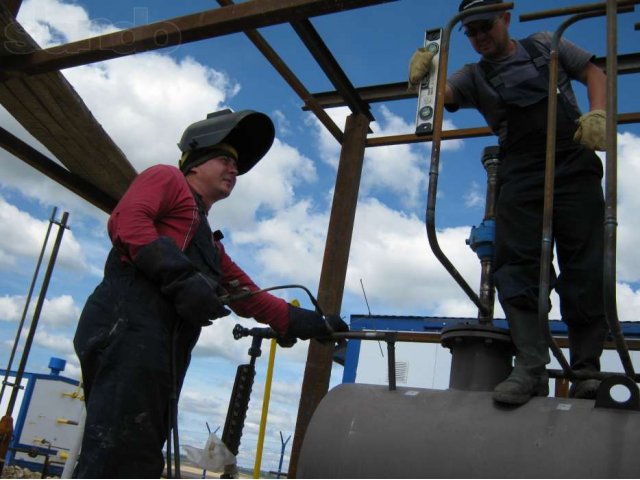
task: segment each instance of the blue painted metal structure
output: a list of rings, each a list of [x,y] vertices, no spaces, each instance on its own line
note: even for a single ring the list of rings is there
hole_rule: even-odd
[[[34,458],[43,458],[47,453],[51,457],[58,455],[61,452],[53,444],[50,448],[45,446],[35,446],[31,444],[22,444],[17,440],[21,438],[29,410],[38,381],[45,380],[62,382],[78,388],[79,382],[76,380],[58,375],[64,368],[64,364],[61,364],[60,359],[52,358],[49,367],[53,372],[50,374],[44,374],[24,372],[22,380],[24,391],[18,414],[15,422],[13,434],[5,460],[5,465],[16,465],[34,471],[41,471],[43,467],[43,463],[34,461],[33,462],[20,459],[16,459],[17,449],[27,449],[35,453]],[[49,475],[54,475],[61,476],[63,467],[50,464],[47,470]],[[17,372],[13,371],[9,371],[8,377],[16,377]],[[7,370],[0,370],[0,375],[4,376]]]

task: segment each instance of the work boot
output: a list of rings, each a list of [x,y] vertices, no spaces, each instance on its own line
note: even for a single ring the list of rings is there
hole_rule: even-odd
[[[521,405],[527,402],[532,396],[545,396],[549,395],[548,374],[545,366],[550,360],[547,341],[540,326],[537,312],[522,310],[508,305],[503,307],[507,316],[507,320],[510,328],[511,338],[516,350],[514,367],[509,377],[494,388],[493,399],[497,402],[512,405]]]
[[[592,323],[575,325],[569,325],[568,330],[571,364],[571,370],[583,372],[600,372],[600,357],[603,351],[604,341],[608,332],[608,326],[604,317],[597,317]],[[583,399],[595,399],[601,381],[597,379],[583,379],[573,382],[569,390],[569,397]]]

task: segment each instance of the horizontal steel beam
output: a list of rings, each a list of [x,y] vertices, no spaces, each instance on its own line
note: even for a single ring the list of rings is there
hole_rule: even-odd
[[[78,176],[70,172],[58,164],[30,146],[0,126],[0,146],[13,155],[89,202],[104,211],[110,213],[116,205],[117,201],[90,183]]]
[[[366,147],[377,147],[413,143],[428,142],[432,140],[432,135],[399,134],[388,136],[367,138]],[[470,128],[451,130],[446,130],[442,132],[442,140],[448,140],[480,137],[494,135],[488,127],[475,127]],[[640,112],[634,112],[630,113],[618,114],[618,124],[640,123]]]
[[[2,69],[5,75],[18,72],[25,74],[43,73],[164,48],[172,47],[196,41],[292,21],[388,2],[396,0],[302,0],[254,0],[235,5],[218,8],[90,38],[24,54],[18,54],[3,58]],[[10,51],[12,45],[6,45]]]
[[[304,102],[305,106],[315,114],[318,119],[339,143],[342,144],[344,134],[331,118],[313,97],[313,96],[266,40],[256,29],[249,29],[244,31],[245,35],[249,38],[256,47],[300,98]],[[225,6],[234,4],[232,0],[217,0],[220,5]]]
[[[387,340],[392,341],[414,343],[441,343],[441,333],[437,332],[410,332],[378,330],[374,331],[364,330],[355,330],[345,333],[337,333],[332,336],[335,338],[344,338],[350,340],[383,341]],[[569,342],[567,336],[553,336],[559,347],[564,348],[569,348]],[[629,346],[630,350],[640,350],[640,339],[636,338],[627,338],[626,340]],[[608,340],[605,343],[605,349],[615,350],[616,346],[615,342]]]
[[[522,22],[551,18],[561,16],[573,15],[591,13],[601,11],[604,15],[607,4],[603,2],[601,3],[587,4],[576,6],[559,8],[526,14],[519,15],[519,20]],[[619,12],[621,8],[626,12],[633,11],[633,5],[640,3],[640,0],[617,0],[617,7]]]
[[[298,35],[341,96],[345,99],[345,103],[350,109],[352,113],[365,115],[370,121],[374,120],[368,103],[364,102],[343,70],[310,21],[305,19],[291,22],[292,26]]]
[[[417,98],[417,91],[407,89],[407,81],[369,86],[356,88],[356,92],[364,101],[371,102],[375,102],[392,101],[413,98]],[[618,55],[618,74],[620,75],[640,72],[640,53]],[[338,91],[327,91],[313,94],[313,98],[324,108],[331,108],[345,105],[345,101]],[[606,66],[606,57],[597,57],[593,60],[597,66],[604,70]],[[305,105],[302,110],[309,110]]]

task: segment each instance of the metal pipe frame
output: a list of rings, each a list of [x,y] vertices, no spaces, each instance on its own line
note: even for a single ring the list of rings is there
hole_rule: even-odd
[[[295,31],[306,46],[326,75],[336,88],[339,93],[346,101],[347,105],[353,113],[365,115],[370,121],[374,121],[374,117],[370,111],[369,105],[361,99],[353,85],[331,53],[322,39],[309,20],[303,19],[290,22]]]
[[[366,147],[376,147],[403,144],[426,142],[432,141],[433,135],[399,134],[395,135],[367,138]],[[487,127],[474,127],[442,131],[442,139],[446,140],[481,137],[488,136],[492,136],[495,134]],[[631,113],[618,114],[618,124],[640,123],[640,112],[635,112]]]
[[[311,110],[334,138],[341,144],[343,140],[343,133],[312,95],[290,69],[282,59],[268,43],[264,37],[256,29],[249,29],[244,31],[245,34],[295,92],[305,104],[305,109]],[[225,6],[234,5],[233,0],[217,0],[221,6]]]
[[[3,58],[2,72],[5,76],[42,73],[121,57],[143,52],[176,46],[192,42],[257,28],[378,4],[396,0],[351,0],[347,2],[340,0],[289,0],[285,3],[280,0],[254,0],[235,5],[231,8],[218,8],[94,37],[20,55],[14,55]]]
[[[567,7],[536,12],[528,14],[524,14],[519,17],[520,21],[524,22],[568,15],[592,13],[599,10],[606,10],[609,0],[606,2],[589,4],[571,7]],[[619,12],[622,11],[628,12],[633,10],[633,5],[640,3],[640,0],[618,0],[614,2],[617,6]],[[619,10],[625,7],[631,7],[631,10]]]
[[[437,191],[437,183],[439,172],[439,161],[442,136],[442,121],[444,110],[444,103],[449,45],[451,32],[458,21],[471,14],[477,14],[485,12],[492,12],[505,11],[513,7],[513,3],[505,3],[476,8],[457,13],[449,22],[443,30],[440,47],[440,57],[437,80],[436,95],[436,102],[434,112],[434,118],[438,119],[434,124],[432,139],[431,162],[429,172],[428,197],[426,211],[426,227],[428,240],[432,251],[436,257],[476,306],[482,315],[487,315],[487,309],[478,296],[443,252],[438,243],[435,222],[435,211]]]
[[[355,88],[356,92],[363,100],[374,103],[376,102],[391,101],[414,98],[417,98],[417,91],[408,89],[406,82],[399,82],[361,87]],[[640,72],[640,53],[632,53],[626,54],[618,55],[618,74],[621,75]],[[330,108],[347,105],[338,91],[326,91],[312,94],[317,103],[324,108]],[[606,57],[597,57],[592,62],[604,70],[606,67]],[[309,107],[303,107],[303,110],[309,110]]]
[[[560,348],[555,343],[548,326],[548,318],[550,286],[549,282],[553,244],[553,203],[555,172],[556,124],[558,69],[558,50],[561,37],[567,28],[578,21],[607,14],[608,33],[607,38],[608,51],[607,60],[607,71],[617,72],[615,40],[617,33],[615,26],[612,35],[609,17],[611,8],[614,19],[621,8],[614,0],[612,5],[599,4],[580,8],[580,13],[571,17],[563,22],[553,34],[549,65],[548,111],[543,220],[541,248],[539,293],[538,302],[538,315],[539,321],[551,349],[566,375],[571,379],[576,377]],[[617,108],[616,75],[607,75],[607,109],[608,113],[607,130],[607,173],[606,178],[607,192],[612,190],[613,194],[607,194],[605,221],[604,275],[605,283],[604,289],[605,311],[610,328],[615,337],[620,357],[627,375],[633,378],[635,374],[619,323],[615,306],[615,232],[607,231],[609,224],[614,227],[617,223],[615,217],[615,193],[617,189],[615,185],[617,134],[616,130]],[[610,276],[611,265],[613,265],[613,279],[606,277]],[[611,52],[611,43],[615,46]]]

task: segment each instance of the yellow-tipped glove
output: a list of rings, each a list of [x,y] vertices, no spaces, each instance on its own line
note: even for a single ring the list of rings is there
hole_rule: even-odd
[[[409,89],[414,88],[419,84],[430,69],[434,54],[433,52],[429,51],[425,47],[420,47],[415,51],[410,60],[409,66],[408,85]]]
[[[597,109],[589,112],[581,116],[578,120],[579,125],[574,137],[574,141],[580,143],[593,150],[606,151],[606,111]]]

